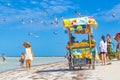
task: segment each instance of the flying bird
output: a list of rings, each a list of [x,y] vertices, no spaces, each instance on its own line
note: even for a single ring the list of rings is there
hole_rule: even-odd
[[[34,36],[35,38],[39,38],[39,35],[35,34]]]
[[[3,18],[3,22],[6,22],[8,20],[5,18]]]
[[[49,23],[52,25],[53,23],[54,22]]]
[[[28,34],[29,36],[33,34],[34,33],[30,32]]]
[[[34,19],[32,19],[28,22],[33,23]]]
[[[28,36],[32,36],[36,38],[39,38],[39,35],[35,34],[31,32],[30,33],[29,31]]]
[[[25,20],[21,19],[23,20],[21,20],[23,25],[24,24],[26,23]]]
[[[59,33],[57,32],[53,32],[53,34],[57,35]]]
[[[81,17],[81,13],[77,11],[75,11],[75,14],[79,17]]]
[[[57,17],[54,16],[54,21],[56,25],[58,25],[58,21]]]
[[[45,21],[41,20],[40,21],[41,24],[46,24]]]
[[[21,18],[19,17],[21,16],[16,16],[17,19]]]
[[[112,17],[115,17],[115,13],[114,14],[113,12]]]

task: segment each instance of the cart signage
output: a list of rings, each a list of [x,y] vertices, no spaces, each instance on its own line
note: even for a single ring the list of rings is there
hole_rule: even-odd
[[[80,18],[76,18],[64,19],[63,22],[64,26],[67,27],[74,27],[72,26],[76,27],[74,26],[87,25],[91,25],[97,27],[97,23],[93,17],[82,17]]]

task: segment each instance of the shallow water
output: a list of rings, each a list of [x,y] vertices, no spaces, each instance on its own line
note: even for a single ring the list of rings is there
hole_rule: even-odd
[[[21,68],[20,67],[19,57],[6,57],[6,62],[2,62],[2,60],[0,57],[0,72],[6,71],[9,70],[17,68]],[[32,62],[32,66],[37,65],[50,63],[54,62],[65,61],[65,58],[63,57],[34,57],[34,60]],[[25,64],[24,65],[25,67]]]

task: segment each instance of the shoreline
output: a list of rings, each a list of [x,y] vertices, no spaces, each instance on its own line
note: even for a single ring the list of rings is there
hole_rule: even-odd
[[[44,64],[32,65],[31,68],[34,67],[41,66],[45,65],[43,66],[48,65],[55,63],[63,62],[65,61],[58,61],[60,62],[56,62],[44,63],[46,64],[42,63]],[[5,72],[12,71],[19,69],[22,69],[20,68],[13,68],[15,69],[10,69],[3,71],[0,72],[0,74]],[[27,68],[25,66],[22,68]]]
[[[0,61],[0,72],[3,72],[16,69],[21,68],[20,66],[19,57],[7,57],[7,58],[6,62],[4,62]],[[31,64],[31,66],[35,66],[40,65],[51,63],[62,61],[65,61],[65,58],[63,57],[34,57],[34,59]],[[24,68],[26,66],[24,62]]]

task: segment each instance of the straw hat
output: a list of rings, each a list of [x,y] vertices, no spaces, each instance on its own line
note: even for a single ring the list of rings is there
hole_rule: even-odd
[[[23,44],[24,46],[29,45],[30,47],[30,42],[24,42]]]

